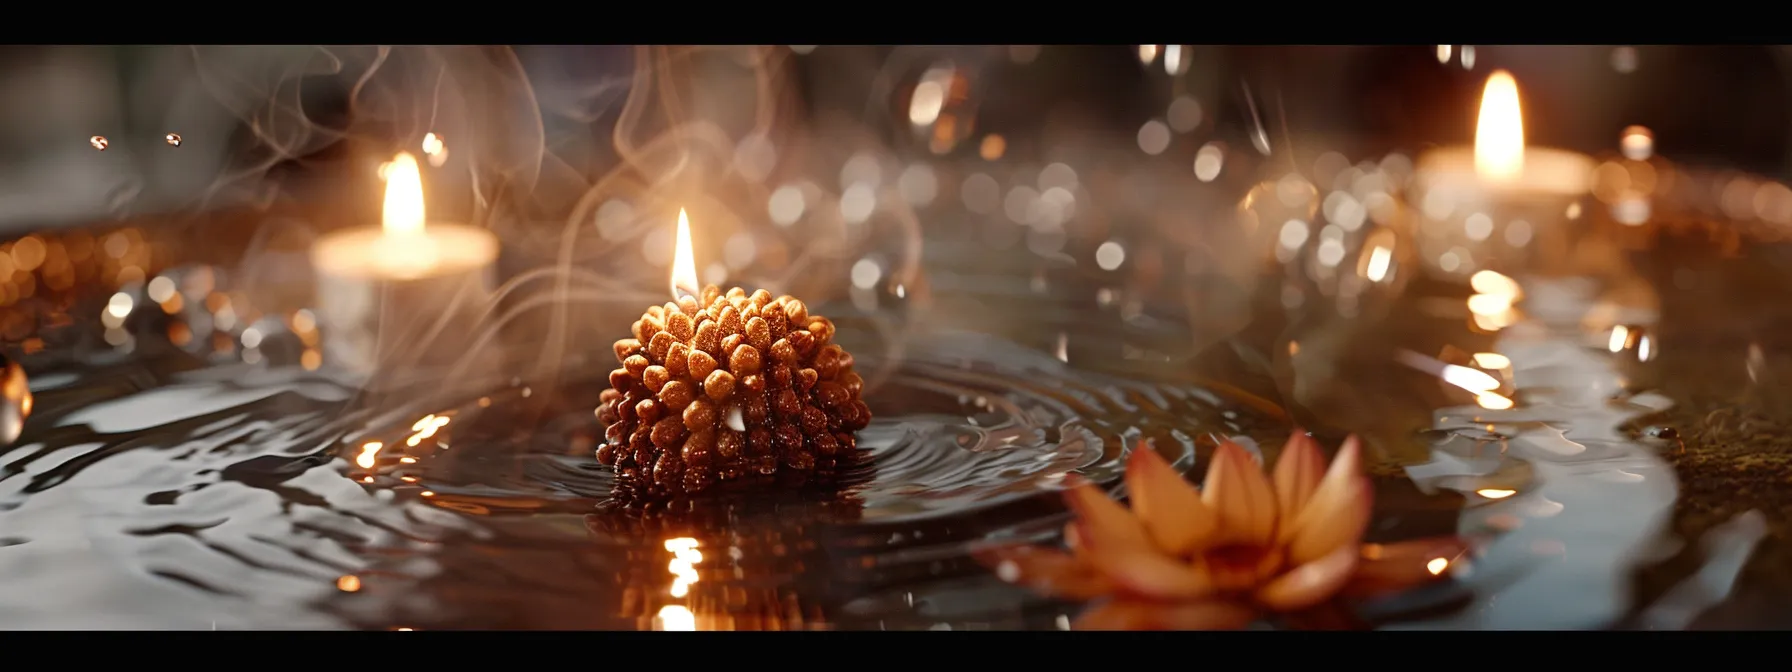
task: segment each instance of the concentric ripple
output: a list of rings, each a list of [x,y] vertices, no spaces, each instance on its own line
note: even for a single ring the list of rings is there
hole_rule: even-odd
[[[860,437],[874,459],[844,489],[690,501],[629,511],[607,501],[611,477],[591,456],[598,380],[538,388],[521,379],[501,389],[363,397],[323,376],[242,366],[217,368],[179,352],[38,376],[38,411],[17,444],[0,450],[0,610],[6,627],[241,628],[911,628],[940,626],[1050,627],[1056,613],[1037,598],[1002,584],[969,558],[973,545],[1047,537],[1062,527],[1063,510],[1055,495],[1071,474],[1115,484],[1128,450],[1148,444],[1183,469],[1196,468],[1197,438],[1205,432],[1240,433],[1252,422],[1208,391],[1105,377],[1072,369],[1053,355],[974,333],[932,333],[926,350],[879,362],[875,347],[859,358],[881,374],[869,399],[877,419]],[[59,586],[68,599],[37,600],[45,585]]]

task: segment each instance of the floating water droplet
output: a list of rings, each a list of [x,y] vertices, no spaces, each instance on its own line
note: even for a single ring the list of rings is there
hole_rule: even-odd
[[[165,135],[165,142],[171,146],[178,147],[182,144],[182,137],[177,133],[169,133]]]
[[[4,362],[3,372],[0,372],[0,445],[9,444],[18,438],[32,409],[33,399],[24,370],[20,365],[8,358],[0,355],[0,361]]]
[[[109,147],[109,141],[104,136],[96,135],[90,137],[90,143],[96,150],[104,151]]]

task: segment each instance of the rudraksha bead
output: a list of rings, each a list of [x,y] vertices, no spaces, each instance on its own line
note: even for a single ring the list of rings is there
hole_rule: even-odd
[[[737,287],[724,292],[712,285],[693,297],[650,308],[632,327],[634,337],[614,343],[620,368],[613,371],[596,415],[606,426],[605,438],[596,453],[600,462],[615,469],[617,494],[646,499],[697,494],[731,481],[797,484],[829,479],[857,458],[855,432],[867,426],[872,414],[861,398],[863,380],[853,369],[853,357],[833,341],[834,325],[828,318],[810,315],[802,302],[789,296],[774,297],[763,289],[750,294]]]

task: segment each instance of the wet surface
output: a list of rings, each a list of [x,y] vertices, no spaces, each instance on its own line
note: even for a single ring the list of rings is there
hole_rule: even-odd
[[[1158,450],[1180,469],[1200,473],[1218,432],[1254,446],[1278,446],[1289,427],[1273,404],[1185,382],[1155,359],[1113,353],[1149,330],[1087,323],[1044,337],[1044,347],[1026,347],[1004,336],[938,327],[894,333],[875,324],[901,303],[858,317],[841,305],[841,340],[864,361],[876,420],[859,438],[873,460],[845,489],[711,499],[629,509],[609,502],[610,475],[591,456],[596,401],[603,380],[571,374],[546,382],[428,384],[371,394],[323,367],[310,372],[305,314],[233,325],[203,324],[161,297],[159,313],[129,315],[124,346],[71,348],[28,358],[37,406],[18,441],[0,451],[1,612],[16,627],[204,628],[843,628],[862,629],[1059,627],[1071,609],[1003,584],[969,557],[976,545],[1054,540],[1066,517],[1055,494],[1070,473],[1117,486],[1123,458],[1136,445]],[[1047,323],[1071,324],[1035,297],[1028,314]],[[1406,536],[1397,514],[1378,526],[1383,535]],[[1409,485],[1390,479],[1390,490],[1423,500]],[[190,278],[204,273],[174,268],[156,277]]]
[[[724,497],[627,509],[609,501],[610,476],[593,459],[594,405],[605,383],[575,367],[556,376],[496,382],[421,374],[376,394],[313,359],[318,332],[306,312],[230,315],[223,270],[148,267],[151,282],[126,286],[140,310],[107,320],[114,296],[68,297],[69,313],[102,315],[30,333],[59,347],[12,348],[28,372],[35,405],[16,442],[0,449],[0,625],[19,628],[1062,629],[1078,609],[1002,583],[969,552],[990,543],[1054,543],[1067,515],[1055,494],[1074,473],[1116,488],[1126,451],[1145,445],[1194,478],[1204,471],[1215,433],[1237,439],[1269,462],[1298,417],[1330,445],[1352,430],[1380,446],[1373,542],[1462,532],[1481,544],[1438,588],[1358,607],[1382,626],[1430,628],[1773,627],[1782,573],[1761,563],[1779,548],[1778,486],[1750,475],[1741,491],[1715,488],[1708,472],[1777,461],[1776,434],[1759,430],[1780,416],[1771,385],[1777,341],[1761,335],[1711,350],[1736,351],[1733,381],[1750,380],[1740,403],[1660,378],[1705,349],[1676,326],[1686,302],[1668,282],[1659,311],[1611,307],[1595,285],[1526,281],[1528,319],[1491,338],[1451,331],[1460,323],[1392,313],[1396,331],[1354,328],[1327,345],[1310,323],[1253,331],[1211,325],[1232,313],[1188,315],[1151,288],[1113,288],[1048,267],[1022,283],[977,292],[968,276],[930,275],[933,292],[884,293],[817,308],[840,322],[840,340],[863,361],[876,421],[859,436],[873,460],[841,490]],[[1482,408],[1432,375],[1407,372],[1392,353],[1442,340],[1500,352],[1509,362],[1492,368],[1515,409]],[[1293,336],[1349,371],[1352,357],[1391,373],[1314,387],[1310,360],[1252,354],[1294,349]],[[1423,430],[1326,406],[1363,397],[1424,419]],[[1645,338],[1610,338],[1615,324],[1651,336],[1660,358],[1637,352]],[[1700,415],[1686,421],[1682,398]]]

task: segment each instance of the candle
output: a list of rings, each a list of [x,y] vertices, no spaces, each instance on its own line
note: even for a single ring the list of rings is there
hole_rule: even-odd
[[[832,340],[836,329],[829,319],[809,314],[803,301],[760,289],[750,293],[739,287],[723,291],[714,286],[698,287],[688,215],[680,210],[671,280],[672,302],[648,308],[632,326],[633,336],[613,344],[620,367],[612,372],[596,415],[608,427],[596,458],[616,471],[616,495],[637,500],[697,494],[724,486],[779,485],[789,487],[830,480],[859,459],[854,433],[868,425],[871,411],[860,398],[864,380],[853,370],[854,358]]]
[[[1573,151],[1526,146],[1518,83],[1506,71],[1496,71],[1486,81],[1479,111],[1474,146],[1441,148],[1422,154],[1416,167],[1413,191],[1421,225],[1420,252],[1428,268],[1450,277],[1467,278],[1478,270],[1514,260],[1538,238],[1547,251],[1558,247],[1564,234],[1562,221],[1580,217],[1581,199],[1589,193],[1595,164],[1592,158]]]
[[[483,306],[490,296],[499,242],[489,231],[471,226],[426,222],[420,171],[415,157],[401,152],[384,170],[387,183],[380,227],[355,228],[329,234],[316,241],[310,255],[318,274],[317,318],[323,329],[325,362],[355,373],[368,373],[380,366],[445,364],[465,353],[466,343],[454,340],[472,331],[462,326],[437,328],[441,320],[464,320],[468,310]]]

